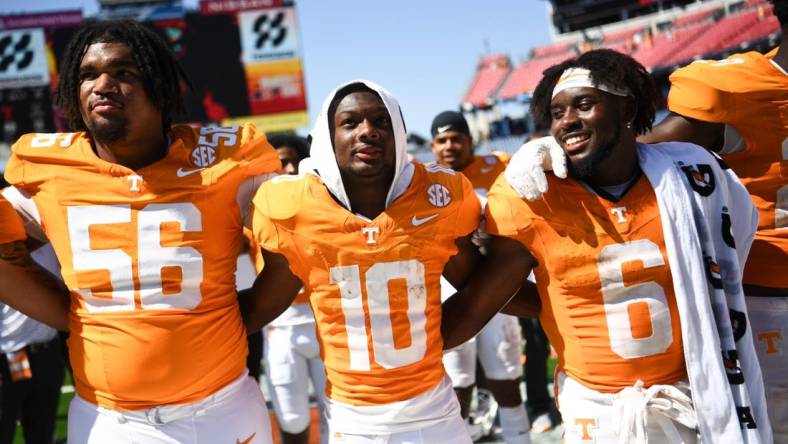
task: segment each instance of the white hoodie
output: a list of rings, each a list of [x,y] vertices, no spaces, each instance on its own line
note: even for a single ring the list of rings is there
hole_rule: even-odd
[[[360,83],[370,88],[380,96],[390,115],[394,135],[396,156],[395,161],[395,174],[387,194],[386,208],[406,191],[413,177],[414,167],[407,159],[406,142],[406,130],[399,104],[395,97],[381,86],[367,80],[360,79],[350,81],[340,85],[329,94],[324,102],[314,127],[310,134],[312,138],[309,158],[303,160],[299,166],[299,172],[306,172],[318,175],[328,189],[341,204],[352,211],[349,199],[346,193],[337,162],[329,127],[328,114],[329,106],[339,90],[351,84]]]

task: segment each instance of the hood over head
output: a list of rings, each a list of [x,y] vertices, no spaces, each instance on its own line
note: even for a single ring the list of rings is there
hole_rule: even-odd
[[[348,209],[352,211],[336,159],[329,124],[329,108],[332,101],[339,91],[349,85],[359,83],[366,86],[378,94],[389,113],[392,125],[395,145],[395,170],[392,182],[387,193],[386,208],[398,197],[405,192],[411,181],[414,169],[412,164],[407,160],[406,141],[406,130],[400,107],[395,97],[381,86],[367,80],[359,79],[344,83],[335,88],[327,97],[324,102],[313,129],[310,133],[311,138],[310,157],[302,161],[299,166],[299,172],[305,172],[318,175],[329,190],[340,203]]]

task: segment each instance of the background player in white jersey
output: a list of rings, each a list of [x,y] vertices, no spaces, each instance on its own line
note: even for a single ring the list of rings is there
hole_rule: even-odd
[[[53,440],[59,400],[65,371],[64,356],[58,331],[35,320],[4,304],[0,304],[0,351],[3,355],[0,359],[0,372],[2,376],[2,407],[0,415],[0,442],[11,443],[17,430],[17,425],[21,425],[25,442],[31,444],[51,444]],[[51,247],[47,244],[31,252],[31,258],[55,276],[59,276],[59,266]]]
[[[143,25],[130,21],[90,23],[77,31],[65,51],[56,99],[76,133],[26,134],[14,146],[5,177],[14,187],[4,192],[28,223],[28,235],[52,243],[71,293],[69,350],[77,394],[69,407],[69,443],[272,442],[268,415],[260,390],[246,372],[246,334],[235,290],[236,252],[241,249],[243,221],[255,187],[280,167],[275,151],[253,127],[205,128],[171,125],[173,115],[182,109],[181,84],[189,84],[166,43]]]
[[[502,435],[507,444],[528,443],[530,425],[520,392],[522,373],[522,345],[520,324],[516,317],[498,312],[475,338],[444,353],[443,362],[460,402],[463,417],[467,420],[476,378],[476,364],[477,356],[484,370],[486,386],[493,394],[500,407],[499,411]],[[454,111],[443,111],[434,118],[431,125],[432,139],[432,150],[438,164],[463,173],[471,182],[477,195],[484,206],[488,190],[498,175],[504,171],[508,157],[501,152],[482,156],[474,156],[473,141],[467,122],[461,113]],[[442,279],[442,293],[446,298],[456,291],[449,283]],[[480,228],[480,236],[484,236],[483,224]]]
[[[320,346],[316,336],[315,319],[308,302],[308,294],[302,290],[288,309],[263,328],[265,342],[264,355],[267,380],[269,384],[271,399],[279,426],[284,444],[306,444],[309,438],[311,417],[310,412],[309,386],[311,382],[319,409],[320,421],[320,443],[326,443],[328,439],[328,427],[325,414],[325,371],[320,355]],[[295,175],[298,171],[299,162],[310,155],[306,139],[293,135],[272,135],[268,140],[276,150],[282,164],[281,174]],[[259,254],[259,246],[255,254]]]
[[[307,172],[294,177],[282,176],[261,186],[254,200],[253,228],[266,263],[254,286],[258,296],[250,320],[265,324],[290,305],[302,286],[308,292],[326,369],[330,443],[470,443],[456,399],[441,362],[443,347],[440,335],[440,275],[461,288],[479,254],[469,238],[478,225],[480,206],[469,181],[461,175],[438,166],[428,167],[406,161],[406,132],[399,105],[391,94],[369,81],[354,81],[339,87],[327,97],[312,134],[311,156],[300,165]]]

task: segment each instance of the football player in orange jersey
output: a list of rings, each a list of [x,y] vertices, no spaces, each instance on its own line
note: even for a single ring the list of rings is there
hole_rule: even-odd
[[[465,339],[494,312],[498,303],[507,300],[533,267],[541,301],[540,319],[560,359],[556,380],[559,406],[566,426],[565,442],[697,442],[696,432],[702,442],[772,442],[761,381],[747,321],[741,282],[741,268],[755,231],[756,212],[743,186],[723,163],[704,150],[682,143],[650,145],[636,144],[636,136],[651,128],[658,98],[650,74],[631,57],[609,50],[596,50],[549,68],[533,94],[532,111],[543,124],[547,125],[569,159],[570,181],[547,176],[549,187],[542,201],[528,202],[513,189],[506,174],[499,177],[487,196],[486,225],[491,238],[487,255],[464,290],[444,302],[443,335],[448,347]],[[517,297],[511,302],[531,313],[535,305]]]
[[[254,189],[281,166],[265,137],[253,127],[205,128],[171,125],[172,116],[182,108],[181,82],[189,84],[166,43],[143,25],[130,21],[90,23],[77,31],[64,53],[57,98],[75,133],[27,134],[15,144],[5,174],[12,187],[3,192],[30,226],[27,235],[52,242],[71,294],[69,352],[77,394],[69,408],[68,438],[70,443],[102,443],[225,442],[270,443],[272,438],[264,399],[246,370],[246,333],[235,290],[235,259],[241,246],[243,223]]]
[[[785,271],[788,260],[788,0],[773,0],[774,12],[782,26],[782,40],[780,46],[765,54],[754,52],[732,55],[724,60],[700,60],[674,72],[670,77],[671,87],[668,98],[669,116],[641,139],[647,143],[675,140],[692,142],[718,152],[742,180],[749,191],[759,211],[759,226],[744,272],[744,288],[757,351],[763,374],[769,413],[777,442],[788,442],[788,275]]]
[[[26,245],[25,229],[19,216],[8,201],[0,194],[0,290],[0,301],[25,312],[31,317],[63,331],[68,330],[68,292],[56,279],[50,278],[49,274],[33,260]]]
[[[502,435],[506,444],[529,443],[530,422],[520,392],[520,384],[522,376],[522,345],[520,324],[516,317],[498,312],[475,338],[445,353],[443,359],[444,366],[451,379],[460,404],[463,417],[467,420],[476,377],[477,352],[486,377],[486,385],[493,394],[500,407],[499,411]],[[504,171],[508,157],[503,153],[496,153],[483,156],[474,155],[472,138],[467,122],[461,113],[454,111],[444,111],[437,115],[431,124],[432,140],[432,150],[438,164],[463,173],[471,182],[483,206],[489,189],[499,174]],[[456,290],[443,280],[442,285],[442,295],[447,298]]]
[[[479,253],[470,239],[480,219],[480,205],[469,181],[460,174],[436,165],[426,166],[406,161],[406,130],[397,100],[382,88],[368,81],[355,81],[339,86],[326,100],[312,132],[311,158],[302,161],[299,176],[282,176],[261,186],[254,200],[253,228],[266,264],[255,285],[258,294],[250,318],[251,327],[264,324],[290,305],[302,286],[309,293],[327,376],[329,443],[470,443],[451,384],[442,366],[440,277],[443,273],[452,284],[461,288]]]

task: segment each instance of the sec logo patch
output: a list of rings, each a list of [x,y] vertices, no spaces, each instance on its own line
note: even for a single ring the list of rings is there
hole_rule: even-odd
[[[433,184],[428,187],[427,192],[429,202],[434,206],[440,208],[447,206],[451,201],[451,197],[448,189],[444,185],[440,184]]]
[[[195,166],[204,168],[212,164],[216,160],[215,149],[209,146],[200,145],[195,148],[192,153],[192,160]]]

